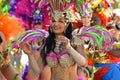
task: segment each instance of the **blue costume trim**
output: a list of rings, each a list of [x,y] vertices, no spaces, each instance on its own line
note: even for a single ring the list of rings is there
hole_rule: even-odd
[[[120,80],[120,66],[117,64],[112,63],[109,63],[105,64],[97,64],[93,65],[97,68],[100,67],[106,67],[110,66],[110,68],[107,73],[106,73],[102,79],[103,80]]]

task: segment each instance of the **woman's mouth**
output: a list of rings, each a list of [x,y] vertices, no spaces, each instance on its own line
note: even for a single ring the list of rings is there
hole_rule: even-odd
[[[56,30],[61,29],[59,27],[55,27],[52,29]]]

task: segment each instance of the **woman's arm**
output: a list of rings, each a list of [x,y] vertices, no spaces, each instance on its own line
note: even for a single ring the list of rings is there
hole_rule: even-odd
[[[0,58],[3,58],[1,59],[2,61],[0,63],[0,68],[1,72],[7,80],[22,80],[22,78],[20,78],[18,73],[10,63],[9,60],[7,49],[8,47],[7,46],[7,42],[3,33],[1,32],[0,31],[0,35],[2,42],[1,40],[0,47],[0,53],[1,51],[0,55],[1,57]]]
[[[22,79],[18,73],[11,64],[10,65],[6,67],[2,67],[1,70],[2,73],[7,80],[22,80]]]
[[[41,72],[41,70],[37,63],[37,62],[34,57],[33,55],[28,55],[29,61],[29,62],[31,66],[35,73],[36,72],[38,74],[42,73]]]
[[[86,59],[83,55],[84,55],[84,47],[82,51],[81,46],[78,46],[76,51],[71,45],[67,45],[66,47],[67,51],[71,54],[73,58],[76,62],[78,64],[82,66],[85,66],[87,64],[87,60]]]
[[[59,36],[59,38],[62,43],[65,46],[66,49],[70,53],[70,55],[72,55],[73,59],[76,61],[77,64],[79,64],[79,65],[84,66],[87,62],[86,58],[83,55],[80,54],[86,54],[84,53],[84,46],[81,45],[80,46],[77,46],[76,50],[71,45],[69,39],[67,39],[65,36]],[[77,43],[78,45],[79,43]],[[81,46],[81,47],[80,47]]]
[[[44,80],[50,80],[51,76],[51,68],[49,66],[45,66],[41,74],[41,79]]]
[[[30,64],[33,70],[38,74],[42,73],[41,72],[40,67],[39,67],[35,58],[33,54],[33,53],[36,54],[38,54],[34,52],[36,51],[32,51],[31,45],[28,43],[23,43],[22,48],[23,51],[28,55],[29,61]],[[40,57],[39,56],[39,58],[40,58]],[[42,64],[41,63],[41,65],[42,65]]]

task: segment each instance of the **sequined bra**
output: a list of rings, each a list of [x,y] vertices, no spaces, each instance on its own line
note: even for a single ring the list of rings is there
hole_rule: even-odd
[[[63,51],[61,52],[58,54],[57,54],[53,52],[52,52],[46,55],[48,56],[46,58],[48,66],[53,67],[57,67],[59,65],[62,67],[67,67],[75,63],[73,59],[69,54],[67,51]]]

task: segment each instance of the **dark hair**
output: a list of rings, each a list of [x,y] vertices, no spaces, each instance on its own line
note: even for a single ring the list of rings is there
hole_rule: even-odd
[[[86,77],[89,77],[92,73],[89,66],[85,67],[79,66],[78,64],[77,70],[83,71],[86,75]]]
[[[120,31],[120,24],[116,24],[115,27],[117,31]]]
[[[112,36],[112,40],[115,42],[119,42],[119,40],[115,37],[116,36],[111,34]]]
[[[46,37],[46,41],[45,45],[41,51],[41,56],[43,61],[45,65],[47,64],[46,59],[46,55],[50,53],[50,51],[54,50],[56,42],[55,44],[55,34],[52,32],[51,31],[49,26],[49,32],[48,30],[49,34],[47,38]],[[72,39],[72,23],[68,23],[68,26],[64,35],[69,39]]]
[[[3,41],[0,35],[0,45]]]

